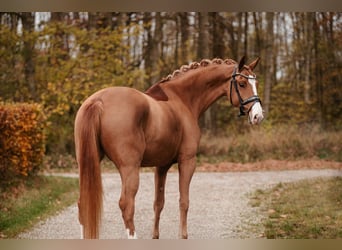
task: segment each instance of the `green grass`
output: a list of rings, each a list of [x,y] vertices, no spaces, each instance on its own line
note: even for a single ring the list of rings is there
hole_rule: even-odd
[[[78,193],[78,179],[59,177],[42,177],[42,176],[34,179],[27,183],[16,188],[13,188],[11,193],[1,194],[2,198],[0,206],[0,238],[15,238],[17,234],[31,227],[40,220],[44,219],[54,214],[64,208],[76,202]]]
[[[251,205],[261,207],[266,215],[263,225],[265,229],[264,234],[265,238],[276,239],[342,239],[342,177],[326,179],[320,178],[312,180],[308,180],[287,184],[280,184],[269,190],[257,190],[253,195],[251,201]]]

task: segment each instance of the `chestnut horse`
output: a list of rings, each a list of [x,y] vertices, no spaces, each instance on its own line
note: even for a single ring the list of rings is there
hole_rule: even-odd
[[[199,117],[221,96],[227,95],[233,106],[240,107],[240,115],[248,114],[250,124],[259,124],[263,118],[263,113],[260,100],[257,93],[257,85],[256,76],[252,71],[257,65],[259,58],[246,66],[244,57],[237,63],[231,59],[223,60],[219,59],[207,60],[184,66],[148,89],[145,93],[126,87],[111,87],[100,90],[87,98],[78,111],[75,122],[75,135],[76,157],[78,165],[80,181],[79,218],[84,238],[98,238],[102,207],[102,185],[100,167],[100,163],[105,155],[115,164],[121,176],[122,186],[119,204],[127,232],[128,238],[136,238],[136,230],[134,224],[135,197],[139,184],[139,167],[144,166],[155,166],[155,189],[153,238],[159,238],[159,223],[160,215],[164,205],[164,190],[167,173],[172,164],[178,163],[179,175],[179,181],[180,237],[187,238],[187,214],[189,206],[189,185],[195,169],[195,158],[200,138]]]

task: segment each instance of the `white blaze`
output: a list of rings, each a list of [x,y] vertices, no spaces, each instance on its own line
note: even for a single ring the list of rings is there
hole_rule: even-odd
[[[251,86],[252,86],[253,94],[256,95],[257,95],[256,83],[256,79],[251,75],[249,75],[248,81]]]
[[[251,110],[249,114],[249,119],[252,124],[259,124],[262,120],[264,118],[263,115],[263,111],[260,102],[255,102],[257,103],[254,103]],[[257,96],[256,79],[251,75],[249,75],[248,81],[251,86],[252,86],[253,94]]]

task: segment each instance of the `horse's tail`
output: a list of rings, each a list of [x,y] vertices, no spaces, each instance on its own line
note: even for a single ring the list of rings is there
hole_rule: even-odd
[[[103,194],[102,185],[100,166],[101,157],[100,140],[99,136],[100,132],[100,118],[103,111],[103,105],[102,100],[98,99],[88,103],[81,107],[76,117],[75,124],[75,134],[76,156],[79,169],[80,184],[79,209],[79,219],[82,226],[83,224],[83,237],[87,239],[98,238],[102,211]]]

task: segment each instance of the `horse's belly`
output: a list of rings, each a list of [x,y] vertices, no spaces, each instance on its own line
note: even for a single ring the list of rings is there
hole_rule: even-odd
[[[168,165],[174,163],[177,159],[178,147],[177,143],[173,142],[164,143],[158,142],[160,143],[150,143],[146,145],[146,149],[144,153],[142,162],[142,166],[163,166]]]

